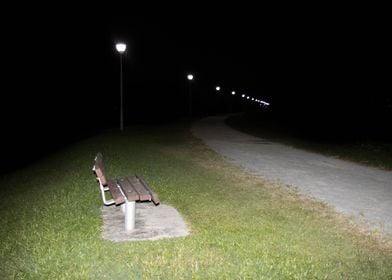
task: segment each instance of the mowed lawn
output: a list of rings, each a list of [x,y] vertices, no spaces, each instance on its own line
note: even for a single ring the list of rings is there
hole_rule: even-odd
[[[351,221],[334,213],[332,209],[325,205],[300,196],[291,188],[262,181],[230,165],[222,158],[190,135],[188,126],[184,124],[137,127],[126,128],[123,135],[116,131],[110,131],[70,146],[1,179],[0,230],[0,279],[392,279],[392,246],[388,237],[381,238],[375,233],[363,233],[353,225]],[[136,173],[143,176],[158,194],[162,202],[174,206],[181,214],[191,230],[191,235],[182,238],[164,239],[156,241],[124,242],[117,243],[103,240],[101,236],[102,219],[101,214],[102,203],[97,183],[91,169],[96,152],[102,152],[105,158],[107,174],[111,177]]]

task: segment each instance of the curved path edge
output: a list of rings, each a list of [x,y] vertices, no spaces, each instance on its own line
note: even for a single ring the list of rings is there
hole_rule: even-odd
[[[271,181],[275,181],[296,187],[300,193],[304,194],[333,206],[337,211],[368,222],[371,229],[376,229],[388,233],[392,233],[392,172],[381,170],[294,148],[259,138],[237,131],[225,124],[225,116],[203,118],[192,125],[192,133],[203,141],[212,149],[224,156],[232,163],[244,169],[253,174]]]

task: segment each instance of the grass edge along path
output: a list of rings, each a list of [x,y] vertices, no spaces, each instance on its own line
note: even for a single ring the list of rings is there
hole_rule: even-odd
[[[0,234],[0,279],[219,279],[392,279],[392,254],[389,239],[382,244],[375,234],[363,234],[345,218],[338,215],[326,205],[300,196],[289,188],[262,181],[230,165],[219,156],[190,135],[187,124],[129,128],[121,135],[115,131],[107,133],[82,141],[36,163],[1,179]],[[98,187],[91,170],[93,159],[98,150],[107,158],[107,173],[111,177],[134,173],[141,175],[151,184],[163,202],[177,208],[193,232],[187,237],[155,241],[125,242],[118,243],[102,240],[101,235],[101,201]]]

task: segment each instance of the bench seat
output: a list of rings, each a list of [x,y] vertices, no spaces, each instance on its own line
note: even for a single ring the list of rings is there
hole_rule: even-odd
[[[160,202],[157,196],[149,187],[139,176],[135,175],[135,176],[120,177],[117,181],[118,186],[121,188],[128,201],[151,201],[155,204],[158,205]]]
[[[120,205],[124,203],[125,203],[125,199],[117,185],[117,182],[112,180],[109,180],[107,183],[107,188],[108,186],[111,195],[116,205]]]
[[[114,204],[124,206],[123,208],[125,213],[125,225],[127,230],[134,228],[135,220],[135,202],[139,202],[152,201],[155,205],[159,205],[160,201],[157,195],[141,177],[136,175],[120,177],[115,179],[107,179],[103,162],[103,158],[102,154],[98,153],[94,161],[93,169],[100,186],[103,203],[107,206]],[[108,200],[105,194],[109,190],[112,199]]]

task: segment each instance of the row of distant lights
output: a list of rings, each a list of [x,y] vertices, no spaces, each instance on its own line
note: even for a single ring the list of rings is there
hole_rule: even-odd
[[[261,105],[269,106],[271,104],[269,103],[259,99],[253,98],[255,97],[248,96],[244,94],[242,94],[241,97],[246,99],[249,100],[253,101],[260,104]],[[220,92],[219,91],[221,90],[220,86],[216,86],[216,91]],[[236,93],[237,92],[233,91],[232,90],[231,95],[236,95]]]
[[[255,102],[260,103],[260,105],[270,106],[268,105],[271,105],[267,102],[258,99],[252,98],[254,97],[247,96],[244,94],[241,95],[242,98],[246,98],[247,100],[251,99],[250,100]],[[116,43],[116,48],[119,53],[123,53],[126,49],[126,44],[122,43],[118,43],[117,45]],[[187,77],[187,79],[191,81],[195,77],[191,74],[188,74]],[[218,91],[219,92],[221,88],[219,87],[221,86],[216,86],[216,91]],[[236,94],[235,91],[232,91],[231,94],[234,95]]]
[[[271,104],[269,103],[264,101],[250,96],[247,96],[244,94],[241,95],[242,98],[247,98],[245,99],[250,100],[260,104],[261,105],[269,106]],[[192,74],[188,74],[187,77],[188,80],[193,80],[194,76]],[[220,86],[216,86],[216,90],[218,93],[221,89],[221,87]],[[236,92],[234,91],[231,92],[232,95],[236,95]]]
[[[249,100],[259,103],[262,105],[268,106],[271,105],[267,102],[258,99],[252,98],[254,97],[247,96],[244,94],[241,95],[242,98],[246,98],[247,100],[251,99]],[[117,51],[121,54],[122,53],[126,50],[126,44],[122,43],[117,43],[116,46]],[[187,79],[191,81],[195,77],[191,74],[187,74]],[[216,86],[216,91],[220,92],[220,86]],[[232,91],[231,94],[234,95],[236,94],[235,91]]]
[[[268,106],[271,104],[269,103],[264,101],[250,96],[246,96],[245,94],[242,94],[241,97],[246,99],[249,100],[253,101],[260,104],[261,106],[263,105]],[[187,79],[191,81],[194,78],[192,74],[188,74],[187,77]],[[216,90],[218,93],[221,89],[221,87],[220,86],[216,86]],[[236,95],[236,92],[232,90],[231,95]]]

